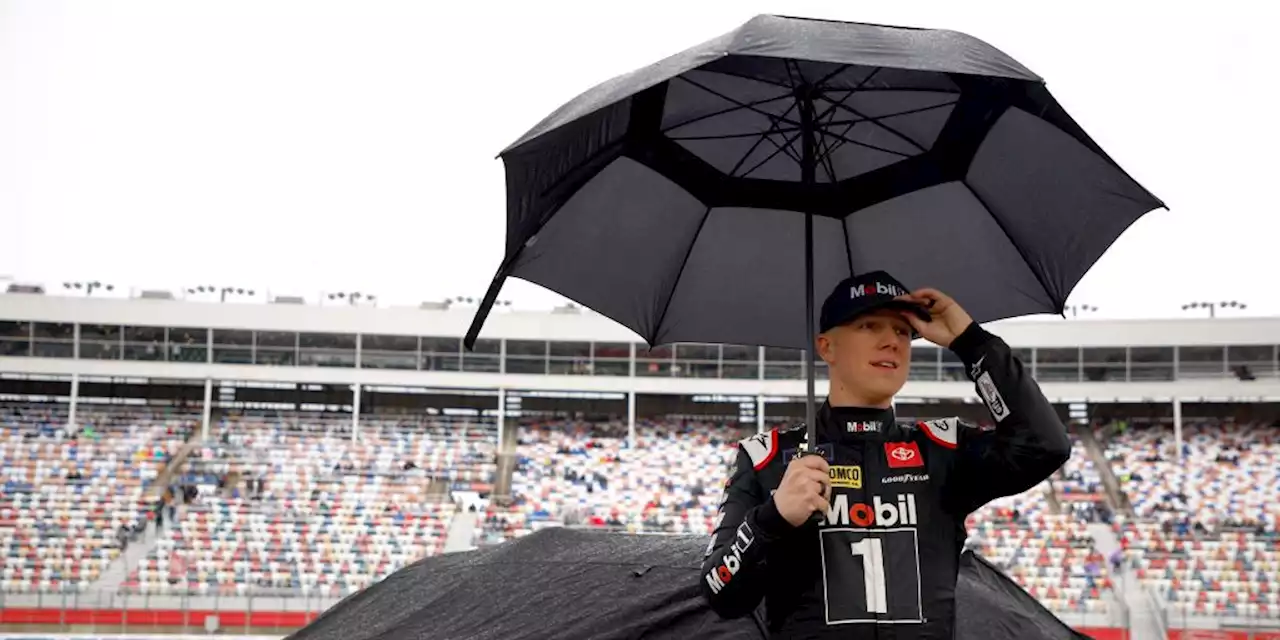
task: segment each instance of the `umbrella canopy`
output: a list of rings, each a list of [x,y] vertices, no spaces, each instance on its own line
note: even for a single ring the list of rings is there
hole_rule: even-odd
[[[761,15],[733,32],[591,89],[554,112],[501,154],[508,178],[506,253],[465,340],[471,347],[506,277],[517,277],[544,286],[622,323],[651,344],[712,342],[811,349],[813,298],[822,299],[838,281],[855,274],[884,269],[909,287],[934,286],[955,297],[978,322],[1036,313],[1061,313],[1070,290],[1118,236],[1142,214],[1164,205],[1117,166],[1052,98],[1042,79],[1005,54],[974,38],[958,33]]]
[[[291,640],[414,640],[558,638],[564,639],[681,638],[749,639],[767,637],[759,617],[721,621],[700,596],[700,564],[707,539],[693,536],[640,536],[550,528],[495,547],[428,558],[405,568],[334,606],[305,628],[290,636]],[[987,562],[967,552],[962,559],[957,589],[957,638],[961,640],[1077,639],[1087,637],[1074,632]]]

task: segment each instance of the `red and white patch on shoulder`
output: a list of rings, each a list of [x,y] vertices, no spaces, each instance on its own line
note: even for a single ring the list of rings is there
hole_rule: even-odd
[[[921,430],[933,443],[948,449],[957,449],[958,433],[963,426],[959,418],[946,418],[918,422],[918,426]]]
[[[757,434],[740,442],[741,446],[747,453],[756,471],[763,469],[777,454],[778,448],[778,433],[776,429],[763,433]]]

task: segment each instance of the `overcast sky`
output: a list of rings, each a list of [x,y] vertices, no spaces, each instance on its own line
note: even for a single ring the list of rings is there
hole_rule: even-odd
[[[1184,316],[1181,304],[1191,300],[1242,300],[1249,314],[1280,314],[1277,204],[1280,84],[1274,81],[1280,46],[1273,30],[1279,11],[1262,2],[924,2],[699,0],[623,2],[249,1],[0,0],[0,275],[44,283],[96,279],[126,287],[177,289],[207,282],[312,296],[323,290],[361,290],[401,304],[461,295],[482,295],[501,257],[504,213],[502,164],[493,156],[556,107],[596,83],[728,31],[760,12],[962,30],[995,45],[1047,79],[1052,93],[1115,160],[1172,208],[1146,216],[1119,241],[1076,290],[1071,302],[1100,306],[1099,317]],[[548,307],[558,299],[530,284],[514,283],[503,294],[523,307]]]

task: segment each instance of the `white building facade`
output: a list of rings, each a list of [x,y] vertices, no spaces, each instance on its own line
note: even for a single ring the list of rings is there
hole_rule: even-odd
[[[503,389],[693,395],[710,394],[796,398],[804,395],[802,353],[793,350],[731,345],[679,345],[649,349],[629,331],[594,313],[514,312],[493,314],[475,350],[465,352],[459,342],[472,317],[471,311],[266,304],[226,304],[160,300],[79,298],[20,294],[0,294],[0,373],[18,374],[400,386],[439,389]],[[988,326],[1013,346],[1054,402],[1280,401],[1280,318],[1118,321],[1059,320],[998,322]],[[921,344],[913,350],[911,379],[902,395],[916,398],[955,399],[977,398],[959,363],[948,351]],[[825,393],[825,375],[820,371],[818,393]]]

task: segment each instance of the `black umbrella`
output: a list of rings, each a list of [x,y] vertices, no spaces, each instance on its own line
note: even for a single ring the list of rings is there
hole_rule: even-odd
[[[973,37],[950,32],[761,15],[735,31],[589,90],[553,113],[500,155],[506,167],[508,223],[505,256],[465,339],[470,349],[506,277],[513,276],[544,286],[622,323],[652,345],[679,342],[735,343],[805,349],[809,385],[807,423],[813,429],[815,300],[850,275],[884,269],[909,287],[934,286],[952,295],[980,322],[1036,313],[1061,313],[1070,290],[1119,235],[1140,216],[1163,205],[1107,156],[1052,98],[1042,79],[1008,56]]]
[[[335,605],[308,626],[288,637],[292,640],[415,640],[559,638],[686,638],[747,639],[767,637],[760,616],[722,621],[708,606],[700,594],[699,562],[706,545],[706,537],[614,534],[556,528],[544,530],[492,548],[425,558]],[[956,594],[957,639],[1014,640],[1025,638],[1073,640],[1086,637],[1070,629],[1003,574],[968,551],[962,556]]]

